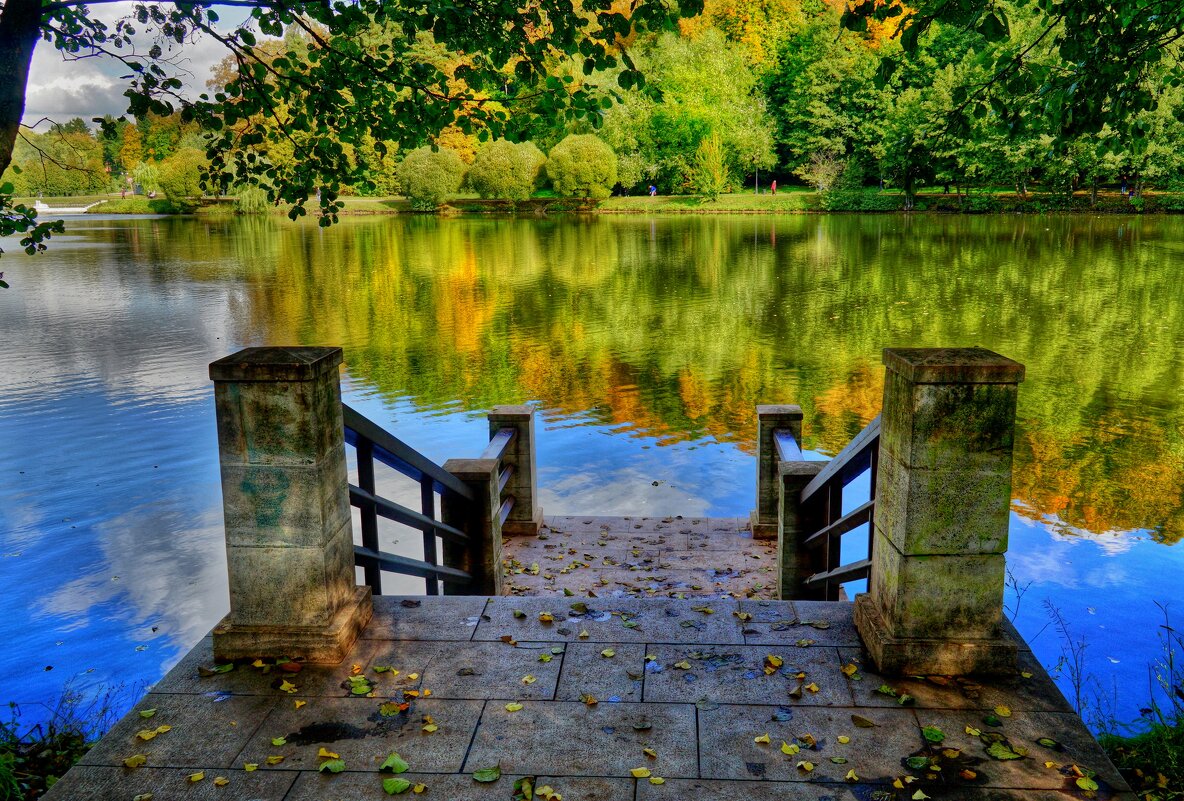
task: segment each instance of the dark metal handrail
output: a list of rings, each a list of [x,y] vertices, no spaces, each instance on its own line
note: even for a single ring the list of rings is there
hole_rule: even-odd
[[[877,415],[802,491],[800,499],[805,518],[816,522],[817,528],[803,541],[814,573],[804,582],[806,587],[825,600],[838,600],[841,584],[851,581],[870,578],[876,484],[879,456],[880,419]],[[868,558],[845,565],[841,564],[841,537],[864,524],[868,525]],[[844,515],[842,511],[842,489],[861,474],[870,470],[870,500]]]
[[[349,485],[350,504],[360,509],[362,545],[354,547],[355,564],[363,568],[365,582],[376,596],[381,594],[381,573],[388,572],[425,578],[427,595],[438,595],[441,579],[453,584],[470,584],[473,576],[462,570],[439,563],[436,538],[469,545],[469,534],[436,518],[436,495],[450,495],[472,505],[476,496],[465,483],[344,403],[342,407],[346,442],[356,448],[358,485]],[[418,560],[379,551],[377,522],[380,517],[420,530],[423,537],[424,560]],[[375,462],[383,463],[420,484],[421,511],[417,512],[377,494],[375,476]]]

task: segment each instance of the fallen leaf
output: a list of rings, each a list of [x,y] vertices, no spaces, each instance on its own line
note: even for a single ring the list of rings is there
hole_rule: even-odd
[[[1011,712],[1010,708],[1004,705],[999,705],[994,708],[994,711],[999,717],[1004,718],[1011,716]]]
[[[945,737],[944,733],[940,728],[931,726],[924,726],[922,730],[923,737],[928,741],[934,743],[941,743]]]
[[[642,749],[643,754],[648,757],[657,759],[657,753],[655,749],[648,747]]]
[[[787,742],[783,741],[780,749],[783,754],[790,756],[797,754],[800,751],[800,747],[796,744],[788,744]]]
[[[522,610],[516,609],[512,611],[513,617],[518,619],[525,618],[527,614]]]
[[[805,685],[804,689],[813,693],[818,693],[820,690],[819,686],[815,683],[811,682],[810,684]]]
[[[601,656],[605,658],[611,658],[615,656],[615,650],[611,648],[607,648],[601,651]]]
[[[664,778],[656,776],[650,776],[648,779],[649,783],[653,785],[660,785],[664,784],[665,780]]]
[[[501,641],[508,644],[512,646],[517,646],[517,641],[510,635],[502,635],[500,638]]]
[[[406,792],[412,786],[410,781],[400,778],[388,778],[383,781],[382,788],[389,795],[401,794]]]
[[[151,709],[141,710],[139,713],[140,717],[147,719],[152,717],[156,714],[157,710],[155,708]]]
[[[798,647],[808,647],[814,644],[816,641],[811,639],[803,638],[798,640],[794,643]]]
[[[814,763],[804,760],[797,762],[796,767],[801,770],[808,773],[813,771],[815,767]]]
[[[500,764],[492,767],[480,769],[474,772],[472,776],[475,781],[483,783],[489,783],[497,781],[501,775]]]
[[[914,793],[912,797],[913,801],[924,801],[931,797],[927,795],[920,789]]]
[[[860,728],[872,728],[876,726],[876,724],[868,718],[857,714],[852,714],[851,719],[854,725]]]
[[[148,741],[153,739],[159,734],[154,730],[142,730],[138,732],[135,737],[143,741]]]
[[[598,704],[598,699],[593,695],[589,693],[585,693],[580,695],[580,700],[588,706],[594,706]]]
[[[187,775],[186,779],[188,783],[193,784],[202,781],[205,777],[205,773],[200,771]]]
[[[808,748],[814,748],[818,745],[816,739],[812,734],[806,733],[807,734],[798,735],[797,740],[802,743]]]
[[[978,737],[981,736],[981,730],[968,725],[965,728],[965,733],[974,737]]]
[[[323,759],[334,759],[339,758],[339,754],[332,752],[328,750],[323,746],[318,749],[317,757]]]
[[[538,679],[536,677],[530,674],[526,674],[521,680],[523,684],[528,685],[535,683]]]
[[[850,769],[845,775],[844,780],[850,782],[856,782],[860,780],[856,773],[854,769]]]
[[[581,630],[577,636],[581,639],[586,639],[590,636],[588,630]]]
[[[506,711],[511,712],[515,712],[519,711],[523,709],[523,704],[516,702],[510,702],[505,705]]]
[[[420,783],[413,786],[412,791],[415,794],[421,794],[425,792],[427,788],[425,784]]]
[[[1075,785],[1083,790],[1090,791],[1095,791],[1099,789],[1099,785],[1092,778],[1086,777],[1081,777],[1076,780]]]
[[[770,734],[766,733],[756,737],[754,737],[754,743],[765,744],[770,744],[771,742]]]
[[[133,797],[132,801],[153,801],[154,797],[154,793],[148,792],[146,793],[138,794]]]
[[[1021,675],[1024,679],[1029,679],[1033,677],[1033,675],[1031,672],[1023,671],[1022,670]]]
[[[247,772],[252,772],[258,769],[258,763],[244,763],[243,769]]]
[[[229,779],[225,777],[219,776],[212,781],[215,786],[222,787],[226,786],[230,783]]]
[[[129,768],[137,768],[144,765],[148,758],[142,754],[137,754],[123,760],[124,765]]]
[[[972,781],[977,778],[977,774],[975,771],[968,769],[964,769],[959,772],[959,776],[963,779],[967,781]]]
[[[426,733],[432,733],[436,732],[439,728],[437,724],[432,723],[428,723],[422,727],[422,731]]]
[[[631,775],[635,778],[647,778],[652,775],[651,771],[645,767],[638,767],[630,770]]]
[[[549,623],[553,622],[554,618],[552,614],[548,612],[541,612],[538,617],[539,622],[544,623]]]
[[[691,611],[695,611],[710,615],[710,614],[714,614],[714,609],[708,606],[701,606],[699,607],[693,607]]]
[[[283,755],[273,755],[266,757],[265,761],[267,765],[277,765],[283,762],[285,758]]]
[[[840,735],[836,739],[839,744],[846,744],[850,743],[850,736]]]
[[[1002,761],[1018,759],[1023,758],[1024,755],[1018,752],[1003,742],[992,742],[986,749],[986,753],[994,759]]]
[[[673,667],[677,669],[686,670],[690,670],[691,666],[689,662],[685,660],[678,662],[674,663]]]
[[[286,745],[286,738],[281,736],[271,739],[271,744],[276,747]]]
[[[282,680],[279,690],[291,694],[297,692],[299,688],[295,685],[291,683],[286,680]]]
[[[307,705],[307,701],[301,700],[294,700],[294,706],[296,710],[300,710],[303,706]]]
[[[343,772],[346,767],[346,763],[341,758],[327,760],[321,763],[318,768],[318,772],[327,772],[335,774]]]
[[[849,677],[857,672],[858,668],[854,663],[847,663],[841,667],[841,672],[845,675]]]

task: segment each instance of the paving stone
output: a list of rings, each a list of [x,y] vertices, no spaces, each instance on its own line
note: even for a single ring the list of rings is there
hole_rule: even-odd
[[[740,610],[752,616],[751,622],[768,623],[766,622],[785,623],[798,619],[798,615],[792,601],[770,600],[741,600],[740,605]]]
[[[674,779],[657,786],[652,785],[647,781],[638,781],[637,801],[861,801],[870,795],[871,787],[859,787],[859,796],[847,786],[825,783],[750,781],[685,780]]]
[[[318,749],[323,746],[340,755],[349,771],[374,771],[392,751],[398,752],[415,770],[427,772],[456,772],[460,770],[469,743],[484,705],[484,701],[414,699],[406,712],[388,717],[381,714],[380,709],[383,699],[327,699],[311,699],[301,710],[285,703],[277,707],[238,755],[235,764],[258,763],[260,770],[316,770],[319,764]],[[424,715],[430,715],[439,729],[431,734],[422,731]],[[266,766],[266,758],[273,755],[285,756],[284,761],[275,766]],[[287,742],[279,746],[272,745],[272,738],[284,737]]]
[[[587,630],[589,642],[702,642],[742,644],[742,635],[733,612],[738,611],[737,601],[719,599],[709,602],[715,613],[708,615],[693,611],[693,607],[703,605],[699,601],[666,599],[546,598],[492,598],[485,612],[490,620],[481,620],[475,640],[497,640],[506,635],[522,641],[579,640],[579,632]],[[555,617],[553,623],[540,623],[539,614],[547,611]],[[585,604],[588,611],[580,614],[571,608],[572,603]],[[514,610],[525,611],[525,618],[514,618]],[[624,622],[636,622],[637,627],[626,627]]]
[[[816,645],[827,646],[859,646],[861,642],[852,620],[853,604],[842,602],[827,602],[794,600],[794,608],[800,622],[795,626],[792,621],[767,623],[752,621],[746,628],[745,642],[750,645],[791,645],[800,639],[813,639]],[[825,628],[810,625],[817,622]]]
[[[957,678],[934,677],[930,679],[904,678],[884,678],[874,671],[871,660],[863,649],[845,648],[839,650],[843,662],[854,662],[860,666],[859,675],[863,676],[862,682],[851,682],[851,688],[857,705],[889,707],[899,706],[899,699],[877,692],[878,688],[886,684],[899,693],[911,695],[917,708],[940,709],[992,709],[999,704],[1018,710],[1071,712],[1072,708],[1055,684],[1030,651],[1020,651],[1017,660],[1017,673],[1012,677]],[[1026,679],[1022,673],[1031,674]]]
[[[695,735],[695,707],[688,704],[663,704],[601,703],[591,707],[579,702],[526,702],[519,712],[508,712],[500,705],[489,702],[464,767],[468,771],[500,762],[504,771],[532,775],[563,773],[569,776],[629,777],[631,768],[644,767],[663,777],[697,777]],[[655,760],[641,753],[644,747],[653,747],[659,755]]]
[[[468,640],[472,638],[474,630],[484,609],[487,599],[481,596],[440,596],[431,598],[419,597],[379,596],[374,598],[374,613],[371,621],[362,634],[363,638],[374,639],[431,641],[448,640]]]
[[[924,792],[936,801],[1066,801],[1085,797],[1083,792],[1075,788],[1063,792],[1058,790],[985,788],[947,787],[927,783],[923,785]],[[1096,801],[1137,801],[1135,793],[1125,793],[1113,794],[1096,794]],[[909,788],[916,788],[922,785],[914,783]]]
[[[514,648],[499,641],[466,643],[390,643],[392,650],[379,649],[375,656],[376,664],[390,664],[397,667],[411,659],[410,665],[423,664],[422,668],[414,668],[420,675],[417,685],[430,689],[433,697],[448,699],[550,699],[554,696],[562,661],[560,655],[547,662],[539,662],[539,655],[550,653],[557,643],[519,643]],[[536,679],[528,684],[522,681],[528,675]]]
[[[777,648],[725,645],[654,645],[648,650],[658,659],[646,664],[645,702],[670,702],[690,699],[735,704],[783,703],[789,706],[810,705],[850,706],[852,702],[847,680],[841,672],[837,652],[831,648]],[[771,654],[780,657],[784,664],[772,674],[765,674],[766,657]],[[789,694],[803,684],[818,686],[818,692],[802,689],[800,699],[792,699]],[[675,664],[690,664],[690,669],[675,668]],[[807,673],[804,682],[795,677],[802,672]]]
[[[590,694],[603,702],[610,702],[614,698],[628,702],[642,701],[642,680],[645,661],[646,647],[642,644],[574,642],[566,645],[566,653],[562,659],[562,670],[556,695],[556,700],[577,701],[585,694]],[[611,648],[616,655],[611,658],[602,657],[602,651],[606,648]]]
[[[900,759],[919,750],[923,744],[912,711],[904,710],[821,707],[787,707],[721,704],[699,709],[700,765],[702,778],[743,780],[760,778],[783,781],[842,781],[848,770],[854,770],[863,782],[884,783],[903,773]],[[818,747],[787,756],[780,751],[782,741],[802,746],[800,738],[808,734],[815,738]],[[853,723],[851,714],[862,714],[876,724],[875,728],[860,728]],[[811,761],[815,766],[813,771],[805,772],[795,766],[801,760]],[[771,741],[769,745],[755,743],[754,738],[768,733]],[[849,736],[850,744],[838,744],[838,736]],[[849,760],[842,765],[831,762],[832,756]]]
[[[235,757],[279,699],[254,696],[233,696],[214,693],[202,695],[150,693],[79,761],[82,765],[122,765],[126,758],[138,754],[146,755],[148,767],[227,768],[234,764]],[[139,731],[157,728],[166,724],[172,729],[143,742],[136,736]],[[151,709],[157,710],[151,718],[145,719],[138,713]]]
[[[761,542],[752,541],[735,541],[738,546],[743,542],[744,545],[723,553],[710,550],[668,551],[661,560],[664,566],[675,569],[684,569],[715,570],[719,572],[762,572],[762,568],[766,568],[765,572],[772,572],[776,561],[775,549]]]
[[[227,801],[233,799],[282,799],[296,779],[295,774],[248,772],[213,767],[201,769],[205,778],[193,784],[186,778],[199,769],[167,769],[144,767],[132,770],[121,767],[78,766],[67,773],[43,798],[47,801],[128,801],[138,795],[152,793],[154,801],[172,801],[183,798],[187,801]],[[226,777],[231,783],[222,787],[213,784],[216,777]]]
[[[1072,713],[1014,711],[1010,717],[1001,718],[1002,726],[992,727],[984,723],[982,711],[943,711],[917,710],[916,715],[922,726],[936,726],[946,735],[941,746],[960,749],[976,763],[972,769],[979,773],[979,782],[991,787],[1056,789],[1070,786],[1058,770],[1044,767],[1047,760],[1063,765],[1074,764],[1097,771],[1099,785],[1105,784],[1120,792],[1129,790],[1078,716]],[[1029,749],[1027,758],[999,761],[988,756],[985,743],[964,730],[968,725],[982,732],[1000,732],[1011,744]],[[1047,748],[1036,742],[1043,737],[1053,738],[1060,744],[1060,748]]]
[[[391,799],[382,789],[382,780],[394,775],[388,773],[371,775],[352,773],[333,775],[302,773],[284,801],[361,801],[365,799]],[[398,776],[414,784],[423,783],[426,788],[423,795],[407,794],[406,798],[436,799],[440,801],[509,801],[515,783],[522,776],[505,773],[496,783],[478,783],[468,774],[440,774],[414,773],[409,771]],[[572,778],[554,779],[547,777],[537,777],[534,783],[534,787],[549,785],[565,797],[577,801],[619,801],[632,798],[632,780],[595,778]]]

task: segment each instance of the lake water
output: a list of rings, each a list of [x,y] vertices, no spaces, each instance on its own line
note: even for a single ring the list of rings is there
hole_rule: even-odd
[[[483,412],[495,404],[533,402],[540,406],[538,445],[542,504],[547,513],[743,515],[753,506],[755,404],[795,402],[805,408],[805,446],[816,453],[835,453],[879,411],[883,346],[984,346],[1027,364],[1020,391],[1009,568],[1024,592],[1015,621],[1047,666],[1057,664],[1064,646],[1043,604],[1054,604],[1085,647],[1085,667],[1122,719],[1134,719],[1148,698],[1147,664],[1158,654],[1159,601],[1184,619],[1184,321],[1184,218],[811,216],[611,217],[548,219],[352,218],[328,230],[270,219],[227,220],[89,217],[72,221],[47,254],[28,259],[9,241],[1,265],[13,287],[0,292],[0,633],[0,702],[18,701],[29,721],[40,718],[68,681],[80,688],[125,684],[134,689],[157,680],[228,608],[209,362],[249,344],[325,344],[345,347],[345,399],[437,461],[479,453],[486,435]]]

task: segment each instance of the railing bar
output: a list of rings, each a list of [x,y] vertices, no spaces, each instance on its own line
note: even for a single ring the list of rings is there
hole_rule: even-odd
[[[773,439],[778,461],[803,461],[804,459],[800,446],[795,438],[791,429],[774,429],[773,434]]]
[[[372,496],[375,491],[375,481],[372,443],[366,439],[358,443],[356,455],[358,477],[361,490]],[[360,508],[361,526],[361,538],[363,547],[378,551],[377,511],[373,504]],[[381,572],[376,566],[364,566],[364,582],[371,587],[373,594],[381,595]],[[351,490],[351,504],[353,499]]]
[[[517,434],[517,429],[510,427],[506,427],[500,429],[492,436],[488,445],[479,458],[484,459],[492,459],[501,461],[506,451],[516,438]]]
[[[424,475],[430,476],[437,485],[469,500],[475,500],[475,494],[461,481],[405,443],[400,440],[347,405],[343,403],[342,408],[347,441],[350,441],[350,431],[354,432],[353,440],[355,444],[363,439],[369,440],[374,446],[375,458],[396,469],[401,469],[399,464],[392,464],[382,457],[389,455],[392,460],[400,462]]]
[[[877,443],[880,431],[880,417],[876,416],[836,457],[835,456],[803,490],[800,497],[803,503],[807,501],[820,489],[828,484],[837,476],[846,475],[847,464],[862,454],[863,449],[874,447]]]
[[[823,573],[815,574],[804,581],[807,586],[823,584],[828,586],[832,584],[836,586],[849,581],[867,578],[871,563],[870,559],[863,559]]]
[[[372,506],[379,516],[424,531],[434,530],[436,535],[451,540],[465,543],[469,542],[469,536],[464,532],[449,525],[426,517],[421,514],[381,497],[376,496],[350,484],[349,488],[351,504],[362,508],[365,515],[365,507]]]
[[[366,565],[373,565],[384,571],[420,577],[429,577],[456,583],[470,583],[473,577],[468,573],[458,569],[440,565],[431,565],[425,562],[393,554],[375,551],[358,546],[354,547],[355,563]]]
[[[420,482],[421,512],[424,517],[435,520],[435,494],[434,483],[429,476],[425,476]],[[437,552],[436,533],[434,526],[431,530],[426,530],[422,532],[424,559],[426,563],[433,565],[439,565]],[[426,591],[427,596],[434,596],[439,594],[439,581],[433,577],[425,577]]]
[[[501,505],[499,512],[499,525],[503,525],[514,507],[515,501],[515,496],[508,496]]]
[[[871,500],[854,509],[831,524],[809,536],[802,545],[808,548],[818,547],[824,539],[830,536],[840,536],[863,524],[870,523],[874,509],[874,500]]]
[[[499,495],[504,491],[515,471],[514,465],[505,465],[499,474],[498,481],[498,487]]]

